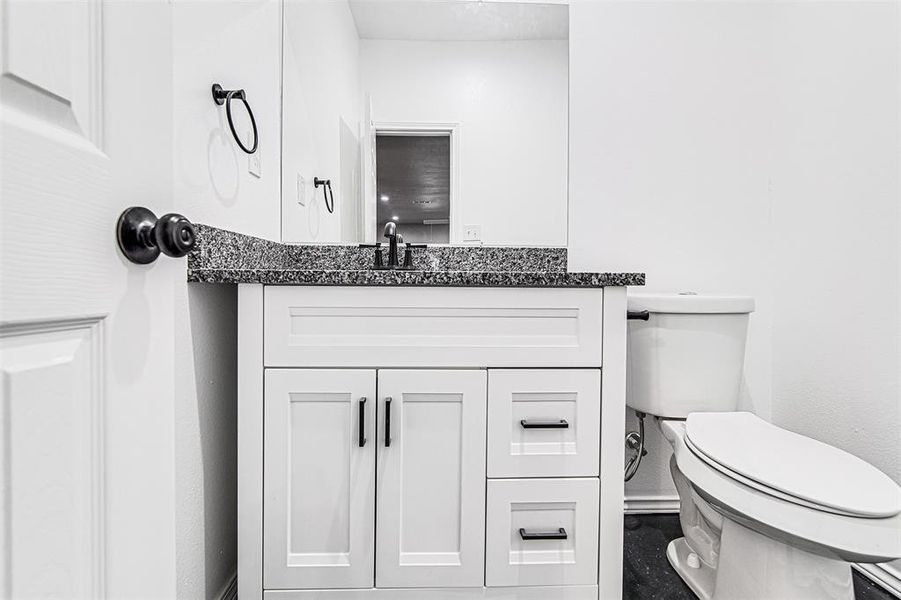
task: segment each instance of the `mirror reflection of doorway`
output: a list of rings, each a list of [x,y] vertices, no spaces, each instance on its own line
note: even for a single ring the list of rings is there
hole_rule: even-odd
[[[451,133],[438,131],[418,132],[378,132],[376,136],[376,201],[377,207],[376,240],[381,240],[384,226],[388,221],[394,221],[405,242],[426,243],[450,243],[451,161]]]

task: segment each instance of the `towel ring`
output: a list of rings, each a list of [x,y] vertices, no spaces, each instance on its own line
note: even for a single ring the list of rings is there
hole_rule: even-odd
[[[217,105],[225,104],[228,123],[232,134],[236,142],[243,152],[249,154],[254,154],[258,146],[258,131],[254,116],[247,100],[246,95],[243,89],[233,90],[224,90],[220,84],[216,83],[212,85],[212,94],[214,101]],[[243,144],[234,126],[231,111],[231,102],[233,98],[237,98],[243,102],[250,119],[253,131],[253,143],[251,148],[249,149]]]
[[[334,212],[334,198],[330,180],[322,180],[317,177],[314,177],[314,187],[316,188],[323,187],[323,195],[326,208],[330,214]]]

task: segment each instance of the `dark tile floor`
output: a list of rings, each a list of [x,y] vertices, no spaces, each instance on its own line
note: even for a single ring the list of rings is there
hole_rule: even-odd
[[[624,549],[624,599],[629,600],[695,600],[695,596],[671,567],[668,562],[665,553],[666,545],[673,539],[681,537],[681,529],[677,515],[642,515],[626,516],[626,523]],[[893,600],[892,596],[855,571],[854,582],[856,600]]]

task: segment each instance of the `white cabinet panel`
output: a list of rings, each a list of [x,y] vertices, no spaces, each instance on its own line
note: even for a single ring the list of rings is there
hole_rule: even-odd
[[[377,587],[462,587],[483,585],[484,540],[486,372],[482,371],[409,371],[379,371],[378,526],[376,580]]]
[[[602,289],[513,289],[471,288],[464,289],[373,287],[361,293],[359,288],[267,286],[265,290],[265,360],[267,366],[283,366],[484,367],[597,367],[601,366]]]
[[[373,585],[375,461],[375,370],[318,370],[292,369],[288,370],[267,370],[265,375],[264,440],[264,586],[268,589],[369,587]],[[360,439],[361,416],[364,439]]]
[[[600,393],[600,369],[556,369],[552,370],[489,370],[489,439],[488,477],[526,477],[597,476],[599,467]]]
[[[597,478],[572,479],[494,480],[488,482],[486,545],[486,586],[568,585],[596,584],[598,579],[598,540],[599,482]]]

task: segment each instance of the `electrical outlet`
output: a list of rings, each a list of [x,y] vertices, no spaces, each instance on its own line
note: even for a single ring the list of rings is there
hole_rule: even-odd
[[[482,235],[482,230],[481,225],[475,224],[465,225],[464,230],[464,241],[473,242],[481,241]]]
[[[259,148],[253,154],[249,155],[248,172],[252,175],[258,178],[261,178],[261,155]],[[247,140],[246,144],[249,149],[252,146],[253,142],[252,136],[254,135],[250,131],[247,136]]]
[[[301,206],[306,206],[306,180],[302,175],[298,173],[296,177],[296,199],[297,203]]]

